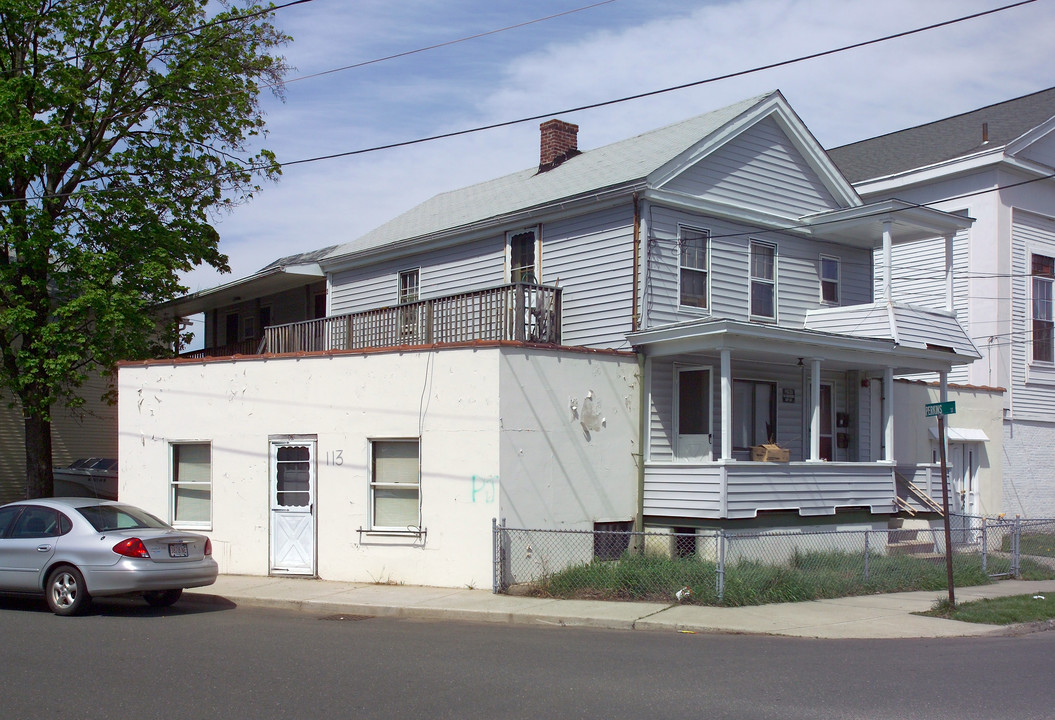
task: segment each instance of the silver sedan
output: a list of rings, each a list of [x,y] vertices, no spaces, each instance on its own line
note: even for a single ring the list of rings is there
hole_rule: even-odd
[[[0,592],[44,594],[51,611],[61,615],[75,615],[87,609],[93,597],[139,594],[152,606],[165,607],[177,602],[184,588],[206,586],[215,582],[218,570],[208,537],[199,534],[177,530],[147,512],[127,504],[90,498],[49,498],[16,502],[0,507]]]

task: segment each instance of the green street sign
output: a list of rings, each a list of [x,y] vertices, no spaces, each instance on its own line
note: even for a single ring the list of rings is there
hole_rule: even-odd
[[[956,413],[955,401],[948,401],[950,402],[926,404],[925,407],[925,417],[933,417],[941,415],[950,415]]]

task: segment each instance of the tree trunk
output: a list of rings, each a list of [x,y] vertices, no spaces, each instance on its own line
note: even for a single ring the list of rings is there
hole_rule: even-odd
[[[39,415],[28,415],[24,418],[26,465],[26,498],[53,497],[54,491],[51,421],[42,419]]]

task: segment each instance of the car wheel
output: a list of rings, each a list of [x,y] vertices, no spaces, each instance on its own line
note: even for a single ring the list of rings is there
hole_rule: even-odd
[[[50,609],[56,614],[62,616],[69,616],[81,613],[90,605],[91,599],[86,587],[82,574],[73,566],[60,566],[49,574],[46,585],[46,599]]]
[[[154,607],[168,607],[174,604],[182,595],[182,589],[179,588],[161,591],[149,591],[144,593],[144,598],[148,604]]]

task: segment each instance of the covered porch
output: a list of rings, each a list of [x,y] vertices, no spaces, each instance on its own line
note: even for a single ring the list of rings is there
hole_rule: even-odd
[[[895,374],[938,372],[945,395],[945,379],[952,365],[973,358],[977,352],[956,321],[945,312],[911,307],[894,308],[883,303],[886,326],[865,336],[808,329],[792,329],[738,321],[706,319],[638,332],[630,337],[643,356],[647,415],[643,427],[644,462],[642,504],[646,519],[671,521],[752,518],[765,511],[792,511],[804,516],[832,515],[841,510],[866,510],[876,515],[898,512],[894,433],[897,418],[891,391]],[[850,307],[825,312],[830,325],[860,327],[860,319]]]

